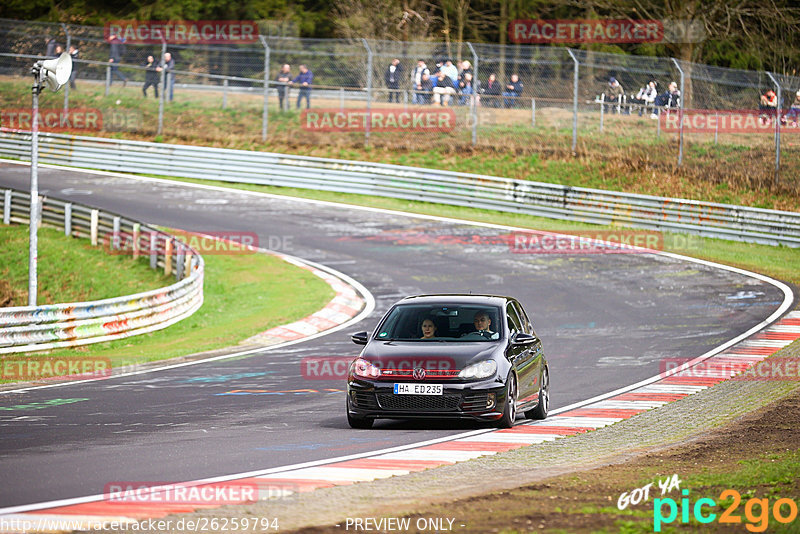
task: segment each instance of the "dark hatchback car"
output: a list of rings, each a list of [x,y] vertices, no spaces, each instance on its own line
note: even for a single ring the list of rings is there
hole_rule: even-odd
[[[479,295],[425,295],[405,298],[391,307],[371,336],[366,332],[353,334],[352,341],[365,346],[360,356],[349,365],[347,391],[347,418],[352,428],[370,428],[376,418],[459,418],[493,422],[498,426],[506,428],[513,425],[518,409],[531,419],[545,419],[549,404],[549,372],[541,342],[534,332],[530,320],[518,301],[510,297]]]

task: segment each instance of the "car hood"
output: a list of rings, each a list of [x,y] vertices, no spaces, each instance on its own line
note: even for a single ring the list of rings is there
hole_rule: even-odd
[[[501,350],[502,344],[498,342],[442,342],[430,341],[410,342],[388,341],[373,341],[366,347],[361,357],[382,368],[403,369],[413,369],[419,367],[427,369],[461,369],[471,363],[491,358],[495,352]]]

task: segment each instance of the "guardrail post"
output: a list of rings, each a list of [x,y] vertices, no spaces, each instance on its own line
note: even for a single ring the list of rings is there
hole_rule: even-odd
[[[113,237],[111,242],[112,248],[116,250],[120,249],[120,243],[121,239],[120,234],[120,217],[116,215],[113,219]]]
[[[184,260],[184,264],[182,274],[183,272],[183,278],[187,277],[187,276],[191,275],[192,269],[193,255],[191,251],[187,251]]]
[[[679,145],[678,166],[680,167],[682,164],[684,149],[684,131],[683,120],[684,104],[687,96],[684,94],[685,86],[685,78],[683,69],[680,66],[677,60],[670,58],[680,74],[680,96],[679,119]]]
[[[11,211],[11,203],[12,191],[9,189],[5,191],[4,196],[3,223],[7,225],[11,224],[10,223]]]
[[[362,38],[362,42],[367,52],[367,75],[366,86],[367,95],[366,114],[365,137],[365,147],[369,145],[371,118],[372,86],[373,53],[366,40],[367,39]]]
[[[264,48],[264,65],[263,98],[262,121],[262,128],[261,135],[262,141],[266,141],[268,134],[268,96],[269,86],[270,48],[264,36],[259,34],[259,38]],[[288,107],[289,92],[287,86],[284,100],[286,101]]]
[[[173,242],[172,238],[165,238],[164,263],[164,272],[165,276],[169,276],[172,272],[172,260]]]
[[[771,72],[766,72],[766,73],[776,86],[777,98],[778,105],[776,110],[776,114],[775,121],[776,119],[775,138],[775,149],[776,153],[775,158],[775,166],[774,185],[777,185],[779,180],[780,164],[780,118],[782,94],[782,90],[781,86],[774,77]]]
[[[223,81],[223,92],[222,109],[227,109],[227,100],[228,84],[228,80],[226,77]]]
[[[134,223],[132,226],[132,253],[133,259],[137,259],[139,256],[139,250],[140,228],[140,223]]]
[[[69,94],[71,82],[65,83],[64,92],[64,99],[63,108],[64,112],[67,112],[69,108]],[[65,23],[61,23],[61,26],[66,36],[66,47],[64,50],[69,53],[71,45],[71,36],[68,28]],[[73,65],[73,69],[77,66]]]
[[[179,243],[176,248],[175,276],[178,281],[183,278],[183,272],[185,257],[183,246]]]
[[[571,57],[574,63],[573,86],[573,124],[572,147],[572,152],[575,153],[577,144],[578,111],[578,93],[579,71],[579,63],[577,58],[571,49],[567,48],[567,51]]]
[[[470,100],[470,112],[472,116],[472,137],[471,142],[474,147],[477,143],[478,116],[477,103],[478,71],[479,65],[479,58],[471,42],[465,42],[472,54],[473,58],[473,93]]]
[[[150,267],[151,269],[156,270],[157,268],[158,253],[157,252],[157,242],[158,238],[157,233],[151,230],[150,232],[149,241]]]
[[[157,134],[160,135],[163,133],[163,129],[164,109],[166,96],[168,89],[167,84],[166,69],[162,68],[160,75],[160,80],[162,89],[159,102]],[[166,51],[166,42],[162,41],[161,56],[163,60]]]
[[[65,236],[69,237],[72,233],[72,203],[65,203],[65,213],[64,232]]]
[[[90,226],[90,240],[92,246],[97,246],[98,242],[98,233],[99,211],[96,209],[91,210]]]

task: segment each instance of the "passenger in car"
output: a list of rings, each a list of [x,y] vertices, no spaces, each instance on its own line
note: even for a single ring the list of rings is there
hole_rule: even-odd
[[[421,339],[430,339],[435,337],[437,328],[434,322],[431,318],[427,318],[422,322],[421,329],[423,335]]]

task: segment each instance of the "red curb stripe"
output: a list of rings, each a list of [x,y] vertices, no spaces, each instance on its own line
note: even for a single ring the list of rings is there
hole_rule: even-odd
[[[312,491],[318,488],[328,487],[332,487],[343,484],[336,482],[324,480],[304,479],[295,479],[265,478],[253,478],[251,479],[243,479],[257,483],[261,487],[270,488],[268,487],[288,489],[298,492],[303,492]]]
[[[724,380],[722,377],[667,377],[659,382],[665,384],[688,385],[705,385],[709,386],[714,385]]]
[[[487,442],[467,441],[457,441],[439,443],[423,448],[429,450],[451,450],[474,451],[489,451],[502,452],[530,445],[526,443]]]
[[[728,353],[734,354],[753,355],[759,355],[768,356],[773,354],[780,349],[773,347],[737,347],[728,351]]]
[[[800,333],[782,332],[763,332],[765,333],[755,335],[752,339],[757,340],[761,339],[774,340],[795,340],[800,337]]]
[[[411,460],[389,459],[383,459],[363,458],[330,464],[327,466],[332,467],[365,468],[368,469],[403,469],[413,471],[420,471],[445,465],[452,465],[452,462],[444,462],[436,460]]]
[[[689,393],[642,393],[630,392],[632,393],[627,393],[608,399],[610,401],[661,401],[672,402],[689,396]]]
[[[538,424],[536,425],[522,425],[507,429],[502,430],[495,432],[496,434],[511,433],[534,434],[547,434],[570,435],[587,432],[594,429],[586,427],[549,426],[545,424]]]
[[[36,513],[71,515],[94,515],[99,516],[124,515],[140,515],[144,514],[148,517],[161,517],[175,513],[190,513],[201,508],[218,508],[223,504],[190,504],[148,503],[113,503],[105,501],[78,504],[37,511]]]
[[[581,417],[604,418],[628,418],[642,412],[647,411],[647,409],[597,409],[586,408],[573,410],[568,412],[560,413],[559,416],[568,417]]]

